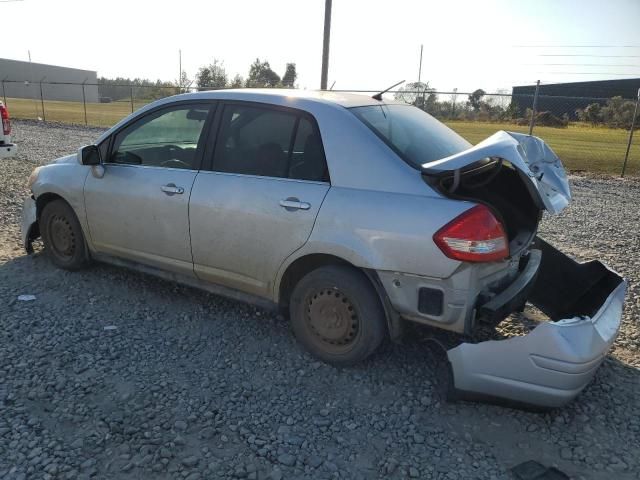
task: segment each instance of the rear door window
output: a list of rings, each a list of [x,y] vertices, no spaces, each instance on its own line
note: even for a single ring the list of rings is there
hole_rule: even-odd
[[[225,106],[222,116],[213,161],[213,170],[221,172],[291,179],[318,181],[328,181],[326,165],[321,139],[316,127],[309,119],[300,114],[283,110],[251,105],[230,104]]]

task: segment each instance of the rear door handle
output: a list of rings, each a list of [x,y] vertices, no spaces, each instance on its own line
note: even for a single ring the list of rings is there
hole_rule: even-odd
[[[307,202],[302,202],[297,198],[293,197],[290,197],[279,202],[280,206],[284,208],[289,211],[300,210],[309,210],[311,205]]]
[[[161,190],[168,195],[181,194],[185,193],[184,192],[184,188],[183,187],[179,187],[172,183],[169,183],[169,184],[161,186]]]

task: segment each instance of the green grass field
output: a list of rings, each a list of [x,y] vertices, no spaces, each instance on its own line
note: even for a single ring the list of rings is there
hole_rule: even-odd
[[[547,142],[570,170],[580,170],[620,175],[628,140],[628,131],[603,127],[596,127],[580,124],[572,124],[565,128],[535,127],[533,133]],[[447,123],[451,128],[474,144],[478,142],[499,130],[507,130],[528,133],[528,127],[505,123],[464,122],[455,121]],[[627,174],[640,175],[640,132],[636,130],[631,148],[627,168]]]
[[[628,138],[628,132],[624,130],[590,126],[581,124],[572,124],[567,128],[535,127],[534,135],[541,137],[550,145],[570,170],[580,170],[619,175],[621,170]],[[509,123],[498,123],[452,121],[444,122],[469,141],[474,144],[500,130],[527,132],[529,128]],[[130,101],[119,101],[105,104],[97,103],[87,103],[87,121],[89,125],[108,127],[132,112]],[[55,121],[67,123],[84,124],[84,112],[82,102],[45,101],[45,116],[47,121]],[[41,105],[39,101],[9,98],[7,103],[11,116],[18,119],[34,119],[42,116]],[[640,175],[640,132],[636,132],[630,154],[627,169],[627,175]],[[134,102],[134,110],[148,103],[146,101]]]
[[[109,103],[87,103],[87,125],[105,127],[111,126],[132,112],[131,104],[128,100]],[[85,124],[83,104],[79,102],[55,101],[44,101],[45,120],[67,123],[80,124]],[[21,119],[35,119],[43,117],[41,104],[40,100],[20,99],[7,98],[7,106],[12,118]],[[147,101],[134,102],[134,110],[146,105]]]

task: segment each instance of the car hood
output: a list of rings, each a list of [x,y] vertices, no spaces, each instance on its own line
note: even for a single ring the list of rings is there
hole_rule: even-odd
[[[52,164],[73,164],[78,162],[78,155],[76,154],[72,154],[58,158],[55,160],[50,163]]]
[[[533,195],[539,202],[541,207],[553,214],[560,213],[569,203],[571,199],[571,193],[565,170],[561,161],[549,146],[541,139],[537,137],[514,132],[499,131],[476,145],[459,153],[434,161],[423,164],[422,171],[425,175],[437,176],[451,172],[460,172],[471,166],[488,158],[496,158],[509,162],[526,180],[525,184],[529,187]]]

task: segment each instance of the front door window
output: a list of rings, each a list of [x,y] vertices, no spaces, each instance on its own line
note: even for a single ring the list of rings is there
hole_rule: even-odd
[[[209,111],[207,106],[181,106],[161,110],[146,116],[120,131],[115,137],[109,162],[113,163],[198,170],[199,166],[196,152]]]

